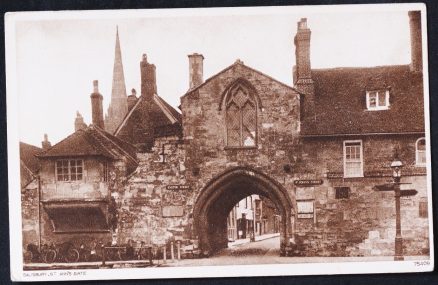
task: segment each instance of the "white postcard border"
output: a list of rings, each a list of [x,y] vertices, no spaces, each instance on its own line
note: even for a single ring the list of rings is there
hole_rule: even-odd
[[[337,274],[420,272],[432,271],[434,267],[433,226],[432,204],[430,127],[429,108],[429,92],[428,75],[426,6],[421,3],[412,3],[408,4],[367,4],[355,5],[264,7],[219,8],[156,9],[140,10],[73,11],[21,12],[6,13],[5,19],[7,94],[7,110],[9,203],[11,278],[15,281],[91,280],[126,279],[190,278],[216,277],[265,276],[294,275]],[[167,17],[199,15],[211,16],[216,15],[281,14],[291,12],[313,13],[356,12],[373,11],[378,12],[386,9],[396,11],[420,10],[422,15],[422,24],[424,103],[427,153],[428,164],[427,172],[430,260],[402,261],[374,261],[329,263],[325,262],[313,263],[211,266],[185,267],[167,267],[116,269],[60,270],[28,271],[23,271],[21,223],[20,167],[19,163],[18,104],[17,90],[18,86],[17,78],[15,24],[20,21],[66,19],[113,19],[131,17]]]

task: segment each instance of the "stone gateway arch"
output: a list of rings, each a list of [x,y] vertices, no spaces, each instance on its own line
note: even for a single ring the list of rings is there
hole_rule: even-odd
[[[250,195],[255,194],[263,196],[270,199],[276,206],[281,216],[280,235],[280,251],[281,255],[285,255],[288,250],[293,233],[292,218],[293,204],[286,189],[276,181],[264,174],[249,167],[234,167],[223,172],[212,179],[201,191],[195,203],[193,212],[195,232],[199,240],[199,246],[203,255],[209,255],[223,248],[227,247],[228,240],[227,235],[227,217],[234,205],[242,199]]]

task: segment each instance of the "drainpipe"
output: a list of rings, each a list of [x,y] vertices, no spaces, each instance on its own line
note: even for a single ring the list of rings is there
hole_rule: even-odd
[[[41,182],[40,175],[37,176],[38,182],[38,189],[37,187],[38,195],[38,239],[39,237],[38,243],[39,251],[41,252],[42,237],[41,236]]]

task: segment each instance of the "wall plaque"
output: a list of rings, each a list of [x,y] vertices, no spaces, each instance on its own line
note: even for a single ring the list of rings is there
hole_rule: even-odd
[[[184,207],[179,205],[170,205],[168,206],[163,206],[162,209],[162,216],[165,217],[180,217],[184,215]]]
[[[323,184],[323,180],[319,179],[315,179],[313,180],[296,180],[294,181],[294,185],[303,187],[308,186],[312,186],[319,185]]]
[[[303,214],[298,214],[297,217],[301,219],[309,219],[313,218],[313,213],[301,213]]]
[[[343,178],[343,173],[341,172],[328,172],[327,174],[327,178],[330,179]]]
[[[168,190],[186,190],[190,189],[190,186],[188,185],[167,185],[166,188]]]

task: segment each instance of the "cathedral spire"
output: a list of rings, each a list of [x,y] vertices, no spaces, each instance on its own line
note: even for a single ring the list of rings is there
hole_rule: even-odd
[[[125,81],[123,67],[121,51],[119,36],[118,25],[116,28],[116,35],[115,52],[113,72],[113,77],[111,99],[110,106],[109,106],[106,120],[105,125],[107,132],[113,133],[117,128],[123,119],[127,112],[127,97]]]

